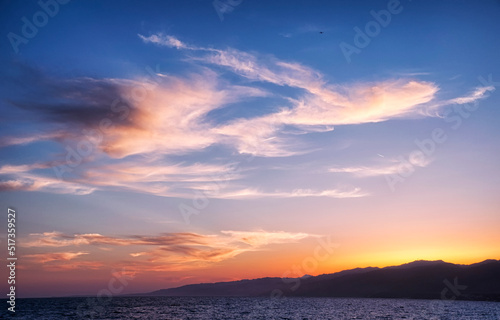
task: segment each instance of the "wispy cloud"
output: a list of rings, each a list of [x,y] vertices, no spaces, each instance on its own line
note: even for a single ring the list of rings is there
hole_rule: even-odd
[[[50,142],[60,146],[61,153],[46,154],[44,161],[25,164],[6,164],[0,168],[0,190],[44,191],[57,193],[88,194],[98,190],[124,190],[170,197],[190,197],[193,191],[206,191],[202,185],[212,183],[214,174],[227,173],[226,181],[240,180],[238,185],[229,184],[208,196],[224,198],[279,197],[317,197],[349,198],[368,195],[360,190],[322,190],[262,191],[260,186],[244,185],[245,174],[231,172],[227,159],[206,163],[194,162],[179,163],[168,159],[174,156],[189,156],[215,146],[223,146],[239,153],[263,157],[290,157],[312,151],[307,145],[299,143],[298,136],[314,132],[326,132],[334,130],[334,126],[370,123],[410,117],[439,116],[438,109],[447,105],[468,103],[483,99],[494,87],[482,87],[465,96],[441,101],[436,97],[440,87],[435,83],[408,77],[372,82],[362,82],[342,84],[329,82],[321,72],[297,62],[281,60],[273,56],[244,52],[233,48],[217,49],[188,44],[171,35],[153,34],[148,36],[138,35],[143,42],[188,52],[186,59],[196,65],[196,71],[177,76],[157,73],[154,80],[139,77],[135,79],[93,78],[59,79],[46,77],[41,72],[37,73],[37,85],[27,86],[37,91],[11,103],[26,114],[34,129],[22,136],[8,136],[0,138],[0,147]],[[253,116],[237,116],[222,120],[213,116],[214,112],[236,103],[255,102],[272,96],[280,101],[266,113]],[[85,150],[85,155],[77,154],[81,161],[77,168],[71,167],[62,180],[53,174],[68,162],[70,147],[74,152]],[[391,171],[395,168],[358,168],[346,168],[358,176],[369,176]],[[293,88],[294,94],[270,93],[269,86]],[[244,80],[237,85],[225,78],[223,71],[228,71]]]
[[[341,173],[350,174],[360,178],[381,176],[397,174],[401,172],[405,172],[405,166],[400,160],[396,159],[390,159],[390,158],[385,161],[390,163],[381,165],[380,164],[368,166],[337,166],[328,168],[327,171],[333,173]],[[411,161],[411,165],[419,167],[426,167],[432,163],[433,159],[429,157],[412,157]]]
[[[233,85],[219,81],[216,73],[205,69],[202,73],[189,75],[185,78],[165,75],[160,75],[155,83],[148,80],[91,79],[87,78],[64,80],[47,79],[46,91],[53,92],[54,96],[48,97],[40,96],[37,101],[18,101],[13,104],[45,120],[47,133],[38,132],[22,137],[7,137],[2,139],[1,145],[25,144],[48,139],[76,144],[82,140],[88,139],[95,144],[97,149],[114,158],[121,158],[136,154],[182,154],[199,150],[218,142],[212,123],[205,119],[208,113],[227,104],[238,102],[250,98],[268,96],[266,91],[256,88]],[[52,100],[56,98],[64,102],[50,103],[42,100]],[[52,129],[56,124],[59,129]]]
[[[40,191],[65,194],[86,195],[94,192],[97,188],[83,184],[61,180],[55,177],[43,176],[21,171],[12,172],[16,170],[28,169],[32,166],[5,166],[0,170],[0,174],[8,174],[14,178],[8,178],[0,181],[0,191]]]
[[[178,245],[182,244],[187,245],[207,245],[209,237],[193,233],[183,233],[165,234],[157,236],[142,236],[118,237],[104,236],[100,234],[79,234],[69,235],[58,232],[47,232],[41,233],[30,234],[30,240],[23,243],[22,247],[63,247],[70,246],[93,245],[97,246],[101,245],[120,246],[143,245]]]
[[[76,258],[82,255],[85,255],[89,253],[87,252],[60,252],[56,253],[52,253],[32,254],[25,255],[22,257],[31,260],[33,260],[39,263],[44,263],[52,261],[68,261]]]
[[[339,167],[329,168],[327,172],[338,173],[345,173],[352,174],[359,177],[368,177],[377,176],[390,175],[398,172],[398,165],[391,165],[389,166],[378,166],[370,167],[366,166],[350,167]]]
[[[30,173],[26,171],[42,168],[47,168],[47,164],[22,165],[16,166],[7,165],[0,168],[0,174],[14,175],[15,178],[0,182],[0,190],[9,191],[21,190],[28,191],[43,191],[57,193],[70,193],[80,195],[88,194],[98,190],[127,190],[133,192],[152,194],[159,196],[188,198],[193,196],[193,191],[198,191],[210,198],[229,199],[258,198],[287,198],[310,197],[349,198],[363,197],[369,195],[358,188],[349,188],[320,190],[304,189],[296,189],[288,191],[264,191],[257,188],[242,188],[231,181],[242,179],[245,175],[245,170],[234,171],[232,164],[222,165],[212,165],[197,163],[191,165],[179,164],[167,164],[163,162],[144,160],[136,162],[121,162],[117,164],[86,168],[82,176],[72,181],[67,181]]]
[[[28,144],[39,141],[56,140],[64,137],[64,132],[51,132],[49,133],[36,133],[32,135],[23,137],[11,136],[0,137],[0,147],[8,146],[13,145],[23,145]]]
[[[261,230],[259,231],[221,231],[221,233],[229,236],[236,241],[242,242],[250,245],[259,247],[274,243],[283,243],[296,242],[303,239],[314,236],[306,233],[291,233],[282,231],[278,232],[268,232]]]
[[[161,234],[156,236],[149,236],[133,235],[125,237],[106,236],[99,234],[79,234],[69,235],[58,232],[48,232],[40,234],[31,234],[29,238],[22,242],[24,248],[33,248],[86,247],[87,251],[92,251],[92,247],[99,248],[103,246],[110,247],[121,247],[126,249],[125,254],[133,260],[123,260],[127,267],[134,270],[142,263],[142,271],[171,271],[195,268],[229,259],[246,252],[260,250],[271,244],[278,244],[293,243],[311,237],[320,237],[305,233],[293,233],[281,231],[271,231],[257,230],[255,231],[222,231],[218,234],[178,233]],[[50,266],[57,269],[56,261],[63,264],[89,252],[80,252],[65,251],[57,253],[46,253],[27,255],[28,259],[44,264],[51,262]],[[88,268],[86,264],[76,264]]]
[[[256,189],[245,189],[229,192],[221,196],[222,198],[233,199],[258,198],[289,198],[312,197],[348,198],[355,198],[368,196],[370,193],[362,192],[360,188],[354,188],[350,189],[329,189],[325,190],[297,189],[288,192],[282,191],[263,191]]]
[[[191,47],[185,44],[173,36],[160,34],[155,34],[147,37],[140,34],[138,34],[139,38],[140,38],[146,43],[152,43],[156,44],[175,48],[180,49],[191,49]],[[197,48],[192,48],[195,49]]]
[[[193,60],[226,68],[238,75],[252,81],[291,87],[302,90],[302,96],[294,99],[287,97],[290,105],[281,107],[280,111],[263,116],[249,119],[239,119],[218,128],[218,132],[228,137],[242,153],[252,153],[259,156],[288,156],[297,154],[297,150],[291,149],[287,139],[280,135],[284,126],[289,125],[299,127],[304,133],[320,131],[331,131],[335,125],[358,124],[385,121],[394,118],[421,115],[425,105],[433,100],[438,89],[434,83],[408,79],[400,79],[369,83],[359,83],[348,85],[328,84],[321,73],[298,63],[281,61],[275,58],[262,57],[230,48],[224,50],[212,49],[208,51],[204,48],[184,45],[175,47],[181,49],[187,48],[192,51],[200,51],[201,55],[190,58]],[[170,47],[173,39],[162,36],[164,40],[154,42]]]
[[[486,98],[488,95],[488,93],[495,90],[495,87],[491,86],[487,86],[489,87],[479,87],[477,88],[469,94],[464,96],[452,99],[451,99],[446,103],[451,104],[463,104],[475,102],[475,101]]]

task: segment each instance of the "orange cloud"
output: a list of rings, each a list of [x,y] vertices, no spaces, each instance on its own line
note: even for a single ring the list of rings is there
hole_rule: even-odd
[[[235,241],[239,241],[248,244],[252,246],[262,246],[267,245],[271,243],[284,243],[295,242],[312,236],[314,236],[306,233],[290,233],[282,231],[280,232],[269,232],[261,230],[262,231],[221,231],[221,233],[231,236]]]
[[[22,171],[23,170],[28,170],[40,168],[37,164],[32,165],[14,166],[3,166],[0,170],[0,174],[5,174],[14,175],[14,178],[2,181],[0,181],[0,191],[22,190],[25,191],[43,191],[55,193],[68,193],[80,195],[84,195],[89,194],[96,190],[96,188],[75,182],[67,181],[63,180]]]
[[[212,131],[212,125],[206,119],[207,113],[226,104],[239,101],[243,98],[263,96],[267,94],[262,90],[254,88],[228,85],[225,89],[218,88],[219,82],[215,73],[207,71],[201,74],[193,75],[188,79],[162,75],[159,83],[154,86],[144,83],[140,83],[145,89],[144,97],[133,102],[134,113],[130,113],[129,125],[117,126],[109,130],[101,146],[102,150],[113,157],[120,158],[134,154],[162,153],[167,154],[176,153],[202,149],[215,143],[217,139]],[[134,89],[125,88],[122,94],[125,98],[131,94],[126,91]]]
[[[187,45],[171,35],[158,34],[147,37],[140,35],[143,41],[178,49],[202,53],[201,56],[189,57],[193,60],[224,67],[240,76],[256,82],[270,83],[281,86],[287,86],[303,90],[302,96],[297,99],[287,98],[291,105],[281,107],[278,112],[250,119],[237,119],[231,123],[218,126],[217,131],[221,135],[240,152],[269,157],[288,156],[307,152],[303,150],[294,150],[292,142],[283,136],[283,126],[290,125],[300,128],[303,132],[332,131],[334,125],[359,124],[385,121],[391,119],[405,117],[428,116],[444,105],[469,103],[484,98],[486,93],[495,88],[489,87],[478,88],[470,95],[445,101],[436,101],[436,95],[439,89],[436,84],[408,78],[367,83],[340,85],[327,83],[321,73],[313,69],[294,62],[285,62],[269,56],[263,57],[231,48],[225,50]]]
[[[89,253],[87,252],[59,252],[57,253],[47,253],[37,254],[23,255],[23,258],[33,260],[39,263],[45,263],[53,261],[68,261],[78,257],[82,255],[85,255]]]
[[[344,198],[361,197],[369,194],[355,187],[349,190],[333,189],[314,190],[306,189],[263,191],[252,185],[246,185],[241,180],[251,173],[235,172],[229,163],[168,163],[166,157],[174,155],[187,155],[214,145],[225,145],[241,153],[264,157],[288,157],[312,151],[297,142],[297,134],[332,131],[336,125],[360,124],[385,121],[391,119],[433,115],[438,117],[440,108],[447,105],[470,103],[485,98],[494,87],[481,87],[464,96],[443,101],[437,100],[438,84],[407,77],[382,81],[345,84],[330,84],[320,72],[296,62],[282,61],[273,57],[247,53],[231,48],[225,49],[205,48],[187,44],[172,36],[159,34],[147,36],[138,35],[145,42],[190,51],[190,61],[201,65],[198,72],[183,76],[174,76],[157,73],[154,79],[102,79],[82,78],[65,80],[45,79],[51,89],[41,91],[56,92],[61,103],[46,103],[38,101],[15,102],[19,107],[37,114],[48,125],[45,132],[38,131],[27,136],[2,138],[0,146],[31,143],[46,140],[62,143],[65,149],[74,146],[73,151],[84,145],[90,150],[76,166],[68,166],[69,154],[60,154],[51,162],[18,165],[8,164],[0,168],[0,190],[38,191],[84,195],[100,190],[125,190],[168,197],[192,197],[193,192],[202,192],[204,196],[225,199],[268,197],[323,197]],[[272,111],[255,117],[241,117],[223,121],[212,118],[211,113],[231,104],[271,96],[270,92],[258,87],[261,83],[295,88],[298,96],[281,96],[283,102]],[[393,167],[350,167],[335,169],[361,176],[371,176],[393,171]],[[219,73],[206,66],[225,68],[248,81],[246,85],[235,85],[222,79]],[[67,175],[60,177],[61,166],[67,166]],[[223,174],[224,185],[214,177]]]
[[[28,247],[60,247],[69,246],[92,245],[106,245],[119,246],[142,245],[168,245],[185,244],[200,245],[207,244],[207,236],[191,233],[184,233],[166,234],[158,236],[131,236],[127,238],[121,238],[105,236],[98,234],[82,234],[68,235],[58,232],[46,232],[39,234],[30,234],[30,238],[36,238],[33,240],[24,242],[21,246]]]
[[[219,234],[175,233],[152,236],[143,236],[137,235],[125,237],[113,237],[96,234],[82,234],[68,235],[57,232],[51,232],[30,235],[30,239],[23,240],[23,247],[34,248],[61,247],[86,247],[87,251],[91,251],[91,246],[98,248],[104,246],[118,246],[122,248],[119,252],[124,252],[125,258],[118,264],[125,266],[127,270],[144,271],[177,271],[198,268],[233,258],[245,252],[260,250],[271,244],[280,244],[297,242],[310,237],[317,237],[319,236],[305,233],[292,233],[281,231],[270,232],[262,230],[255,231],[223,231]],[[93,266],[82,263],[72,263],[68,266],[59,267],[65,262],[90,252],[63,252],[59,253],[45,253],[26,255],[28,259],[41,263],[51,263],[50,267],[62,269],[89,268]],[[136,251],[136,246],[143,246],[146,250]],[[97,267],[105,262],[95,261]]]
[[[414,116],[424,112],[422,105],[431,101],[438,89],[434,84],[409,80],[399,80],[368,84],[363,84],[344,88],[340,90],[336,88],[311,88],[309,84],[301,83],[309,93],[297,100],[291,100],[293,107],[285,108],[276,113],[251,119],[241,119],[222,127],[218,128],[218,132],[232,138],[240,152],[251,153],[261,156],[288,156],[299,153],[290,149],[289,137],[284,137],[281,132],[284,125],[292,125],[300,128],[304,132],[331,131],[335,125],[357,124],[383,121],[402,116]]]

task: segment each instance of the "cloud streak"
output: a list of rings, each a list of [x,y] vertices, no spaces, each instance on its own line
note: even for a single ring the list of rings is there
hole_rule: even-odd
[[[267,157],[288,156],[302,153],[290,147],[293,143],[283,134],[285,126],[293,126],[305,132],[331,131],[335,125],[361,124],[385,121],[390,119],[428,115],[439,89],[435,83],[406,78],[369,83],[341,84],[329,84],[320,72],[295,62],[287,62],[268,56],[264,57],[230,48],[224,50],[187,45],[174,37],[159,34],[148,37],[140,36],[144,41],[172,48],[194,52],[196,56],[190,56],[191,60],[223,68],[251,81],[295,88],[302,91],[298,98],[285,97],[289,103],[280,107],[279,111],[259,117],[233,120],[230,124],[219,126],[217,130],[241,152]]]
[[[33,91],[10,103],[25,114],[27,123],[32,121],[33,130],[22,136],[6,136],[0,138],[0,147],[41,143],[59,146],[61,152],[48,154],[44,161],[25,164],[6,164],[0,168],[0,191],[38,191],[84,195],[100,190],[123,190],[169,197],[189,197],[200,190],[210,197],[226,199],[269,197],[277,198],[306,197],[352,198],[369,195],[358,188],[347,190],[330,189],[322,190],[299,189],[288,191],[262,191],[259,186],[245,184],[245,179],[252,172],[232,172],[228,161],[194,162],[177,162],[169,159],[180,156],[190,156],[216,147],[260,157],[289,157],[307,153],[312,150],[300,142],[300,135],[333,131],[335,126],[380,122],[392,119],[438,115],[439,108],[448,105],[470,103],[483,99],[494,88],[482,87],[465,96],[441,101],[436,97],[440,87],[436,83],[410,78],[389,79],[375,82],[362,82],[343,84],[329,82],[321,72],[293,61],[283,61],[271,56],[245,52],[232,48],[209,48],[188,44],[171,35],[155,34],[149,36],[137,35],[143,42],[187,52],[186,59],[196,65],[196,71],[179,76],[157,72],[153,78],[138,77],[134,79],[95,78],[55,79],[36,72],[36,85],[29,86]],[[277,102],[265,113],[252,116],[239,115],[221,119],[213,115],[235,105],[250,103],[254,106],[271,97]],[[391,171],[395,168],[359,168],[346,168],[358,176],[372,176]],[[226,175],[224,186],[212,193],[204,186],[218,182],[214,175]],[[274,86],[292,88],[295,94],[286,95],[279,90],[269,90]],[[226,79],[227,72],[243,81],[237,84]]]
[[[274,244],[294,243],[312,237],[320,236],[304,233],[293,233],[282,231],[271,231],[257,230],[255,231],[222,231],[218,234],[180,233],[166,233],[155,236],[133,235],[122,237],[106,236],[99,234],[78,234],[70,235],[58,232],[49,232],[38,234],[31,234],[29,238],[22,242],[22,246],[26,248],[50,249],[59,248],[78,248],[85,247],[87,251],[68,251],[32,254],[26,256],[29,261],[49,265],[52,270],[62,269],[88,268],[93,267],[81,261],[71,267],[71,261],[82,255],[88,255],[97,248],[108,247],[116,248],[121,247],[131,260],[124,258],[123,263],[127,265],[127,270],[135,270],[142,264],[141,271],[175,271],[201,267],[233,258],[245,252],[263,250],[267,246]],[[94,257],[94,268],[105,262],[96,261]]]
[[[82,255],[85,255],[89,253],[87,252],[60,252],[58,253],[50,253],[36,254],[24,255],[23,258],[33,260],[39,263],[45,263],[53,261],[67,261],[72,260]]]
[[[391,164],[380,165],[364,166],[344,166],[346,167],[338,166],[332,167],[327,169],[328,172],[333,173],[341,173],[353,175],[356,177],[361,178],[373,177],[391,175],[405,173],[406,171],[406,164],[396,159],[391,159],[393,160],[389,160]],[[411,164],[420,167],[426,167],[432,163],[433,159],[429,157],[423,157],[419,158],[415,157],[411,159]]]
[[[229,192],[221,196],[222,198],[231,199],[240,199],[263,198],[292,198],[315,197],[326,197],[343,199],[341,198],[356,198],[368,196],[370,193],[362,192],[360,188],[353,188],[351,189],[330,189],[318,191],[319,190],[305,189],[296,189],[288,192],[282,191],[261,191],[257,189],[245,189]]]

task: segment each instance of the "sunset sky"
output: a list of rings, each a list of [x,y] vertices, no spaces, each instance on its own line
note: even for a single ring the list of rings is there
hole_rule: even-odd
[[[292,277],[330,273],[356,267],[395,265],[421,259],[467,264],[500,257],[500,124],[499,1],[410,1],[256,1],[252,0],[130,1],[16,1],[0,3],[0,27],[3,39],[0,54],[0,201],[4,214],[0,226],[2,260],[6,257],[7,207],[17,210],[18,297],[95,295],[118,276],[124,288],[119,293],[145,292],[193,283],[237,280],[267,276]]]

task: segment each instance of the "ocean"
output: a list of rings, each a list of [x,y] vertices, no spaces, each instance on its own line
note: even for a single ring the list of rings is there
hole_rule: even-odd
[[[93,298],[47,298],[17,299],[15,317],[8,310],[4,299],[4,306],[0,314],[2,319],[56,319],[147,319],[188,320],[229,319],[233,320],[248,319],[312,320],[343,319],[425,319],[448,320],[469,319],[500,319],[500,302],[456,301],[427,300],[383,299],[342,298],[281,298],[277,299],[248,297],[117,297],[97,299]]]

